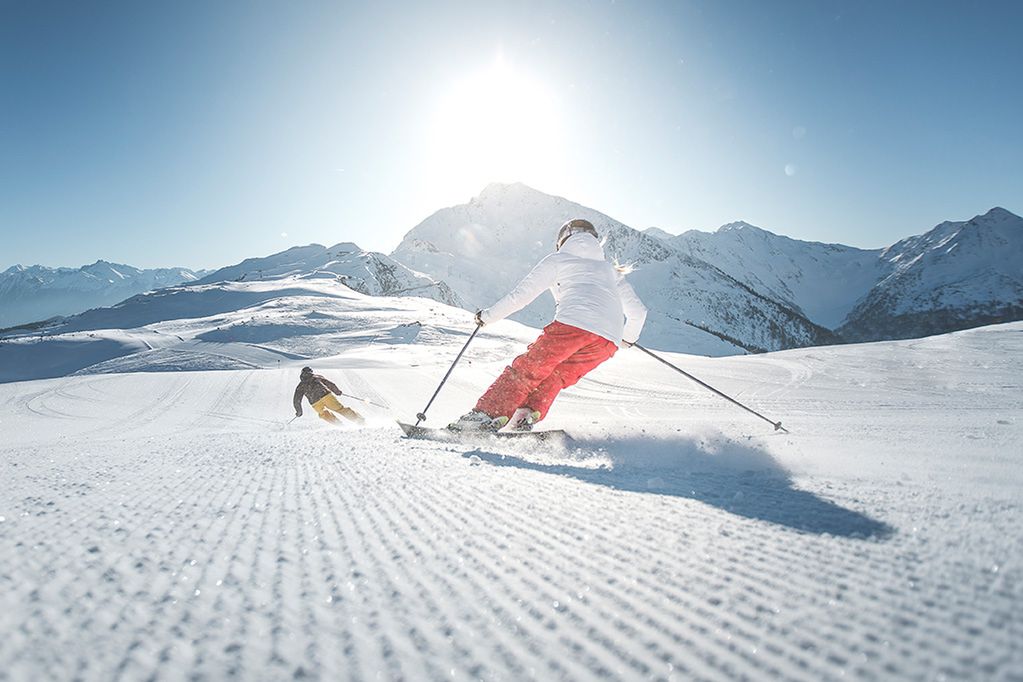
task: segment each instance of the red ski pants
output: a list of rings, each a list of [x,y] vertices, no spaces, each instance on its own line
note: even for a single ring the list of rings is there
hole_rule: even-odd
[[[561,390],[574,384],[587,373],[614,355],[617,349],[615,343],[591,332],[555,321],[544,328],[542,333],[527,349],[525,353],[515,358],[477,402],[476,408],[492,416],[510,416],[518,407],[528,407],[540,413],[542,419]]]

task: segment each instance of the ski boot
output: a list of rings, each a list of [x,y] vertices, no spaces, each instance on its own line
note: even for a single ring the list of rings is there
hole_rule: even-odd
[[[508,417],[504,416],[493,417],[486,413],[475,409],[462,416],[456,421],[448,425],[447,429],[460,432],[496,432],[508,423]]]
[[[508,431],[531,431],[534,425],[539,421],[541,416],[540,412],[528,407],[519,407],[513,414],[511,418],[508,422]]]

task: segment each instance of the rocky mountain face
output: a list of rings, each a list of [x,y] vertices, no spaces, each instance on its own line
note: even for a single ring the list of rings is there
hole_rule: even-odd
[[[344,242],[328,248],[318,244],[296,247],[265,257],[247,259],[238,264],[220,269],[202,278],[198,283],[207,284],[225,281],[246,281],[280,279],[287,277],[297,277],[307,279],[333,279],[358,292],[370,295],[403,296],[419,296],[461,307],[465,304],[448,285],[409,268],[383,254],[365,251],[352,243]]]
[[[757,291],[794,309],[819,325],[832,329],[840,325],[855,304],[886,272],[879,250],[864,250],[841,245],[800,241],[777,235],[744,222],[736,222],[724,226],[712,233],[692,230],[666,239],[667,243],[686,254],[711,264]]]
[[[863,250],[840,245],[804,242],[777,235],[744,223],[729,224],[712,233],[690,232],[661,239],[712,264],[754,288],[795,308],[817,323],[836,331],[843,340],[853,342],[921,337],[988,324],[1023,319],[1023,219],[1000,207],[967,221],[942,223],[924,234],[904,239],[882,250]]]
[[[990,324],[1023,319],[1023,218],[997,207],[966,222],[944,222],[925,234],[900,241],[884,250],[879,257],[886,273],[856,304],[837,331],[843,338],[850,341],[914,338]]]
[[[505,294],[541,258],[552,251],[556,226],[573,217],[591,220],[605,240],[605,253],[635,269],[628,277],[651,312],[642,338],[651,345],[710,355],[721,355],[832,343],[837,339],[830,331],[810,321],[798,309],[761,292],[716,267],[677,248],[659,238],[631,228],[603,214],[560,197],[550,196],[520,184],[493,184],[467,204],[440,210],[408,233],[391,257],[446,283],[473,309],[488,306]],[[536,326],[550,319],[554,301],[546,294],[512,318]]]
[[[92,264],[76,268],[52,268],[38,265],[27,267],[16,265],[0,273],[0,327],[10,327],[76,313],[92,308],[111,305],[140,293],[169,286],[196,281],[202,274],[185,268],[140,269],[135,267],[100,260]]]

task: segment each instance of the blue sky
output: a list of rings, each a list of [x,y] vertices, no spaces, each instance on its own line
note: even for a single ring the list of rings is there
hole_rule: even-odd
[[[385,253],[433,210],[466,201],[492,181],[519,181],[592,207],[637,228],[710,229],[739,218],[791,237],[876,248],[949,219],[967,219],[996,205],[1023,212],[1023,40],[1023,3],[1015,2],[438,2],[67,2],[0,0],[0,268],[13,264],[77,265],[102,258],[143,266],[218,266],[301,243],[350,241]]]

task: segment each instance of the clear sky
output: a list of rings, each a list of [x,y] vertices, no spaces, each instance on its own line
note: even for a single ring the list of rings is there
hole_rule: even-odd
[[[1023,212],[1023,2],[857,1],[485,2],[98,1],[0,0],[0,269],[14,264],[78,265],[101,258],[143,266],[217,267],[298,244],[353,241],[368,249],[390,252],[406,232],[438,208],[465,202],[491,181],[518,181],[594,208],[637,228],[708,229],[739,219],[797,238],[877,248],[946,220],[967,219],[996,205]]]

